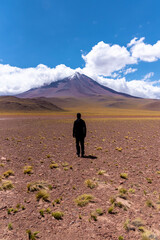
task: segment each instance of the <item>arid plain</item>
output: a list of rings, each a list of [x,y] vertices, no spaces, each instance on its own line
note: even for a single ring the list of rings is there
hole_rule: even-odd
[[[75,142],[72,136],[72,130],[77,108],[69,112],[37,114],[7,113],[1,114],[0,127],[0,174],[1,178],[0,187],[0,239],[7,240],[41,239],[45,240],[78,239],[115,240],[130,239],[160,239],[160,233],[160,158],[160,112],[148,111],[107,109],[105,110],[85,109],[81,107],[82,117],[87,123],[87,136],[85,142],[85,158],[76,157]]]

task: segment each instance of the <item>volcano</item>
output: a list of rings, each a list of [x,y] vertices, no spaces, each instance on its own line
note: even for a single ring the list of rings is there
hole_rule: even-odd
[[[55,82],[50,83],[52,84],[42,86],[42,87],[32,89],[26,92],[17,95],[17,97],[24,98],[33,98],[44,97],[48,98],[59,97],[70,97],[79,98],[86,97],[105,96],[112,97],[116,96],[120,96],[133,97],[133,96],[115,91],[98,83],[89,77],[83,74],[76,72],[75,74],[71,76]]]

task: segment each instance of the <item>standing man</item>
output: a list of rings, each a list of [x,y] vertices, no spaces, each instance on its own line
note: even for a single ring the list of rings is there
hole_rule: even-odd
[[[81,157],[84,157],[84,139],[86,136],[86,125],[84,120],[82,119],[81,118],[81,114],[79,113],[77,113],[77,120],[74,121],[73,130],[73,137],[76,138],[76,144],[77,156],[80,157],[80,145],[81,147]]]

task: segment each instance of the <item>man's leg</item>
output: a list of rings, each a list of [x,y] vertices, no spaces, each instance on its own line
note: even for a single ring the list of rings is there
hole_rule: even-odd
[[[82,138],[80,139],[81,149],[81,156],[83,157],[85,152],[84,151],[84,138]]]
[[[80,149],[79,142],[79,138],[76,138],[76,145],[77,155],[79,158],[80,154]]]

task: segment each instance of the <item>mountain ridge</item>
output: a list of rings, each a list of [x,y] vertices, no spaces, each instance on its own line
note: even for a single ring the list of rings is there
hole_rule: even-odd
[[[112,89],[102,85],[97,82],[91,78],[85,75],[78,72],[76,72],[76,73],[70,76],[65,78],[49,84],[45,84],[44,86],[37,88],[32,89],[20,94],[16,95],[17,97],[24,98],[47,97],[45,98],[60,97],[73,97],[77,98],[86,97],[100,96],[104,95],[105,96],[109,96],[113,97],[114,95],[119,96],[117,95],[132,98],[137,98],[137,97],[129,95],[129,94],[118,92]]]

